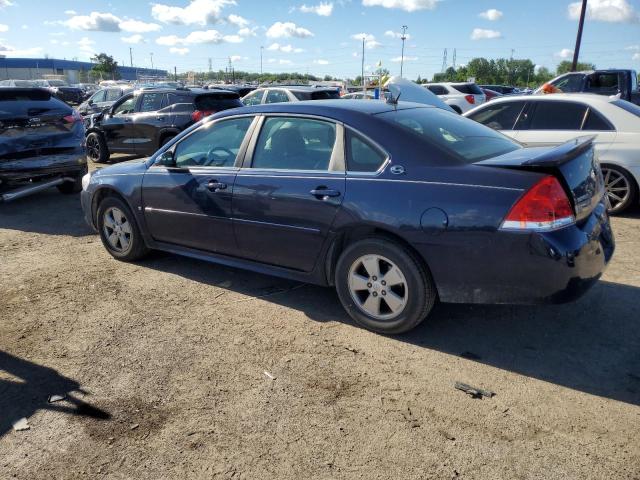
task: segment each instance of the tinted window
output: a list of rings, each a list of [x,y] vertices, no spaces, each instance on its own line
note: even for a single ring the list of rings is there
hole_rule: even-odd
[[[105,90],[101,90],[97,92],[91,97],[91,102],[96,103],[100,102],[104,102],[105,100],[106,91]]]
[[[122,95],[122,90],[118,88],[110,88],[112,89],[107,89],[105,92],[105,100],[103,101],[115,101],[121,97]]]
[[[274,117],[265,121],[256,145],[252,166],[254,168],[283,169],[310,170],[328,170],[329,165],[335,142],[336,134],[335,124],[329,122],[300,118]]]
[[[378,116],[410,132],[424,142],[433,145],[449,154],[461,162],[470,163],[501,155],[520,148],[520,145],[503,135],[481,124],[460,116],[460,115],[437,108],[412,108],[386,112]]]
[[[582,130],[605,131],[614,130],[609,123],[596,111],[592,108],[590,108],[587,118],[583,126]]]
[[[578,92],[582,91],[583,80],[584,74],[570,74],[550,83],[560,91],[558,93]]]
[[[113,113],[114,115],[123,114],[129,114],[134,112],[135,105],[136,101],[136,97],[131,97],[123,102],[115,108]]]
[[[256,105],[260,104],[263,96],[264,92],[263,90],[259,91],[256,91],[250,94],[243,98],[242,103],[245,105]]]
[[[624,100],[616,100],[612,102],[612,103],[617,106],[630,113],[636,116],[636,117],[640,117],[640,106]]]
[[[277,90],[269,90],[266,98],[265,103],[280,103],[289,102],[289,98],[287,94],[283,91]]]
[[[595,73],[587,76],[586,89],[584,90],[591,92],[600,94],[613,95],[617,94],[619,91],[618,73]]]
[[[445,87],[438,85],[429,85],[431,86],[427,86],[427,87],[430,91],[436,95],[445,95],[449,93],[447,89]]]
[[[320,90],[322,91],[315,91],[311,93],[311,99],[314,100],[335,99],[339,99],[340,97],[338,91],[332,91],[334,90],[328,91],[324,91]]]
[[[195,100],[196,109],[204,111],[220,111],[232,108],[242,107],[243,105],[236,93],[224,93],[222,94],[200,95]]]
[[[254,117],[244,117],[239,119],[228,120],[212,124],[205,125],[177,144],[175,152],[176,166],[181,167],[197,166],[220,167],[228,167],[233,166],[243,140]]]
[[[349,130],[347,132],[347,170],[354,172],[375,172],[380,168],[388,156],[376,148],[360,136]]]
[[[145,112],[156,111],[161,109],[163,105],[164,93],[143,93],[140,108],[140,112]]]
[[[311,100],[311,95],[309,92],[297,91],[291,91],[291,92],[299,101]]]
[[[584,118],[586,112],[587,106],[575,103],[556,101],[546,101],[544,102],[536,102],[533,111],[529,116],[530,120],[529,127],[530,130],[579,130]]]
[[[458,91],[464,94],[482,95],[483,93],[481,89],[475,84],[453,84],[452,87],[454,88]]]
[[[489,127],[495,130],[511,130],[524,106],[525,102],[513,102],[497,103],[482,109],[467,117]]]

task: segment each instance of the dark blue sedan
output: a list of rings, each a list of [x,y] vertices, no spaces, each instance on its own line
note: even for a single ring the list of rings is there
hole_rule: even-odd
[[[446,110],[415,104],[335,100],[331,101],[270,104],[221,112],[182,133],[150,158],[107,167],[83,178],[82,204],[87,220],[99,233],[106,249],[117,259],[133,262],[153,248],[227,265],[336,288],[343,306],[358,324],[381,333],[402,333],[422,322],[436,302],[499,303],[553,303],[574,300],[598,280],[614,252],[614,242],[605,206],[603,181],[590,138],[580,138],[556,148],[524,148],[501,134]]]

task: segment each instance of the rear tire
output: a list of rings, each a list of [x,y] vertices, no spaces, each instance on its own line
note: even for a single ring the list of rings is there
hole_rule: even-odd
[[[150,251],[145,244],[134,216],[132,212],[123,200],[117,197],[110,196],[102,200],[98,206],[96,217],[98,230],[103,244],[109,253],[116,259],[129,262],[143,258]]]
[[[335,276],[336,288],[342,305],[356,323],[370,330],[385,334],[398,334],[412,329],[424,320],[433,307],[437,298],[437,292],[430,274],[417,256],[411,251],[398,243],[379,237],[370,237],[348,246],[338,260]]]
[[[605,183],[605,187],[608,199],[611,206],[607,211],[613,215],[621,213],[630,206],[635,203],[638,194],[636,182],[631,174],[622,168],[611,164],[603,164],[601,167]]]
[[[102,134],[97,132],[93,132],[88,135],[86,139],[87,157],[94,162],[99,163],[105,163],[109,160],[110,156],[106,142]]]

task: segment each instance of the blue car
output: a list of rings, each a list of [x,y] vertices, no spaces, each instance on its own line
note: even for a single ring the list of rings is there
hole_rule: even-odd
[[[148,159],[123,163],[96,171],[83,179],[82,206],[88,223],[98,231],[105,247],[113,257],[126,261],[140,260],[151,248],[240,268],[336,288],[344,308],[359,325],[386,334],[408,331],[426,318],[437,301],[461,303],[558,303],[576,299],[598,280],[614,252],[614,241],[606,211],[603,181],[590,138],[579,138],[556,148],[525,148],[498,132],[446,110],[418,104],[331,100],[260,105],[221,112],[190,127]]]

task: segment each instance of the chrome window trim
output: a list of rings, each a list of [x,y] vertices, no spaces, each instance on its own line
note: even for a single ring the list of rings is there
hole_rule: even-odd
[[[382,174],[383,172],[391,162],[391,156],[388,151],[370,137],[358,130],[350,126],[345,126],[345,170],[347,177],[376,177]],[[349,130],[361,137],[381,152],[386,155],[386,158],[376,172],[365,172],[351,171],[347,169],[348,166],[347,161],[348,161],[346,153],[346,132]]]

